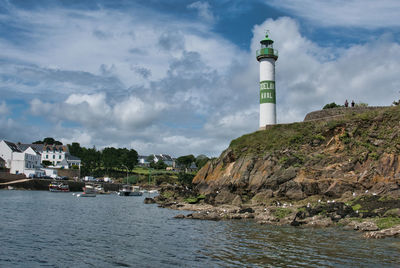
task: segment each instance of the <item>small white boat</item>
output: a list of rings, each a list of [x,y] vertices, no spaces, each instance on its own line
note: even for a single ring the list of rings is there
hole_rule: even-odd
[[[16,189],[12,186],[8,186],[8,188],[7,186],[8,190],[12,190]]]
[[[150,190],[149,193],[153,194],[154,193],[158,193],[158,190]]]
[[[118,193],[119,196],[140,196],[144,194],[140,191],[140,187],[139,186],[123,185],[121,190]]]
[[[85,184],[85,187],[83,187],[83,193],[78,194],[75,196],[80,197],[96,197],[96,191],[94,186],[90,184]]]

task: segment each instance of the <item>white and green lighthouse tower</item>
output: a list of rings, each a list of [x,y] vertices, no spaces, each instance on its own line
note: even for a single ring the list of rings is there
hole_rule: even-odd
[[[260,64],[260,112],[259,125],[260,129],[264,128],[268,125],[276,124],[276,100],[275,77],[275,62],[278,57],[278,51],[272,47],[274,41],[269,38],[267,33],[265,37],[261,42],[260,40],[261,48],[255,52],[258,60]]]

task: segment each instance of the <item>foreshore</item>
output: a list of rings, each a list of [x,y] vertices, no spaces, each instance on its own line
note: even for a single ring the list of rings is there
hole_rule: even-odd
[[[400,200],[385,196],[380,196],[369,194],[363,194],[356,197],[339,200],[329,200],[323,197],[315,197],[296,202],[272,200],[267,204],[256,203],[238,204],[211,204],[207,203],[207,196],[203,196],[197,200],[192,198],[188,198],[188,194],[182,189],[175,189],[177,194],[171,194],[171,187],[167,190],[161,188],[160,195],[154,199],[161,207],[191,212],[178,215],[175,218],[184,219],[213,220],[253,220],[260,224],[283,225],[290,225],[298,227],[323,227],[339,226],[344,228],[363,232],[363,237],[369,238],[400,237]],[[190,202],[195,202],[195,204],[190,204]]]

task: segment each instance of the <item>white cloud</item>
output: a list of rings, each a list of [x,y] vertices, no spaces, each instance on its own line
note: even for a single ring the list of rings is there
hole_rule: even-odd
[[[394,27],[400,26],[400,20],[398,19],[400,12],[400,2],[396,0],[383,0],[379,1],[373,0],[337,0],[333,1],[315,0],[304,0],[300,1],[294,0],[267,0],[266,4],[289,11],[289,12],[306,19],[313,21],[319,25],[330,26],[353,27],[367,28]]]
[[[343,103],[345,99],[366,102],[372,105],[387,105],[398,98],[399,83],[397,72],[400,67],[400,45],[387,36],[382,36],[363,44],[347,47],[321,47],[300,33],[298,22],[290,18],[270,19],[253,28],[253,36],[249,50],[243,51],[221,36],[211,32],[209,22],[188,22],[163,15],[157,16],[157,23],[153,19],[158,13],[142,15],[140,9],[129,14],[106,10],[89,11],[55,10],[42,12],[17,10],[10,16],[0,18],[0,22],[10,20],[23,29],[27,29],[29,44],[22,46],[0,38],[0,90],[4,96],[16,96],[30,100],[30,113],[50,122],[46,130],[35,131],[39,135],[52,135],[56,138],[68,143],[76,141],[85,146],[101,148],[108,146],[135,148],[140,154],[167,153],[176,156],[191,153],[217,156],[236,137],[258,129],[259,90],[259,65],[255,58],[255,51],[264,35],[264,30],[269,29],[279,52],[276,71],[278,122],[284,123],[303,120],[305,114],[330,102]],[[16,137],[23,127],[12,120],[0,132],[3,136]],[[191,8],[209,10],[207,3],[197,2]],[[0,112],[10,110],[3,101],[0,105]],[[6,119],[0,118],[2,123],[6,124]]]
[[[207,22],[212,23],[215,21],[215,18],[211,10],[210,6],[208,2],[198,1],[196,1],[187,6],[190,9],[194,9],[198,10],[199,16]]]
[[[31,100],[31,112],[35,115],[45,116],[56,122],[66,120],[80,123],[83,127],[99,130],[106,128],[117,128],[126,131],[133,130],[139,127],[145,127],[151,125],[158,115],[168,108],[168,104],[157,101],[146,101],[146,103],[138,97],[132,96],[119,101],[114,98],[107,98],[106,93],[99,93],[90,95],[86,94],[72,94],[63,102],[54,103],[46,102],[37,99]]]
[[[83,131],[76,129],[74,130],[73,130],[70,137],[65,137],[60,139],[60,141],[64,144],[73,144],[71,143],[76,142],[80,143],[80,145],[85,147],[90,148],[94,145],[92,141],[92,135],[84,131]]]
[[[307,112],[321,108],[324,104],[332,102],[343,104],[345,99],[368,103],[372,105],[390,105],[396,97],[397,91],[400,87],[397,71],[400,67],[400,45],[384,36],[375,39],[368,43],[352,46],[346,49],[333,47],[323,48],[319,46],[300,34],[299,25],[292,19],[287,17],[274,20],[268,20],[262,24],[254,27],[254,36],[251,47],[253,51],[259,47],[258,41],[262,38],[265,29],[271,29],[271,37],[275,42],[275,46],[279,51],[279,56],[276,65],[277,99],[278,118],[279,122],[301,121]]]
[[[9,111],[7,105],[5,101],[2,101],[0,104],[0,116],[8,114]]]

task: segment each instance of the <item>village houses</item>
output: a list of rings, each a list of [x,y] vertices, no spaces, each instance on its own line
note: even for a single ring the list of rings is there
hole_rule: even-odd
[[[80,169],[81,164],[81,160],[78,158],[69,154],[68,147],[64,145],[31,144],[27,144],[15,143],[3,140],[0,140],[0,162],[4,163],[4,168],[7,168],[11,174],[23,174],[27,177],[40,177],[46,175],[46,169],[42,166],[43,161],[47,161],[53,169],[66,169],[75,168]]]

